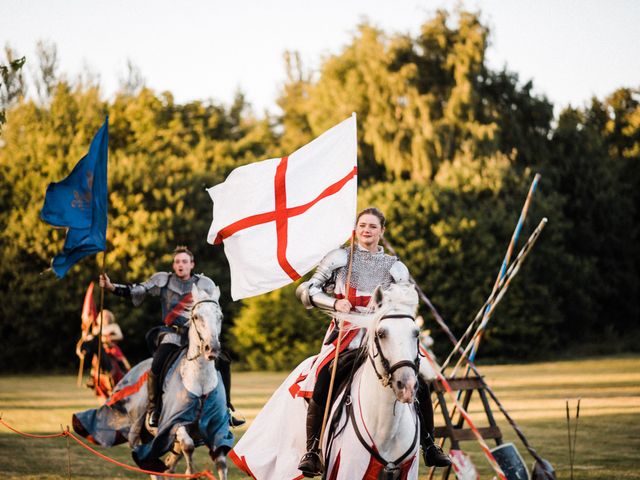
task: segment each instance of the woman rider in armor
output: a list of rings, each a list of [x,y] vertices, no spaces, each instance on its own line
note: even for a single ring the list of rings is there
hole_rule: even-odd
[[[350,286],[346,288],[349,253],[348,248],[339,248],[328,253],[320,263],[311,279],[298,287],[296,294],[307,309],[315,307],[328,311],[343,312],[365,311],[374,290],[380,284],[384,289],[392,283],[409,282],[409,272],[405,265],[395,257],[385,254],[379,243],[385,229],[385,216],[376,208],[368,208],[359,213],[356,222],[356,241],[351,269]],[[307,478],[321,475],[323,468],[319,453],[322,422],[328,395],[331,373],[330,363],[336,354],[338,331],[338,321],[334,318],[326,333],[322,348],[313,367],[316,378],[307,413],[307,451],[297,466]],[[429,466],[450,466],[450,459],[434,442],[433,432],[434,428],[432,403],[428,385],[419,375],[418,410],[421,416],[421,443],[425,463]],[[361,346],[364,333],[363,329],[354,329],[343,333],[335,382],[337,386],[349,375],[358,350]]]

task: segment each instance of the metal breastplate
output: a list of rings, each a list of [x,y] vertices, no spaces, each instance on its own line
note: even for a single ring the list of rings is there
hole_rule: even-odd
[[[184,296],[192,291],[192,286],[197,282],[197,277],[193,276],[184,282],[172,274],[167,285],[162,288],[160,296],[162,307],[163,320],[169,312],[181,301]]]
[[[351,287],[356,289],[360,294],[367,293],[372,293],[379,284],[385,289],[393,282],[393,278],[388,270],[397,262],[397,258],[386,254],[382,251],[372,253],[364,250],[356,249],[354,252],[350,282]],[[348,266],[338,268],[336,275],[336,286],[337,290],[345,290],[339,287],[346,284]]]

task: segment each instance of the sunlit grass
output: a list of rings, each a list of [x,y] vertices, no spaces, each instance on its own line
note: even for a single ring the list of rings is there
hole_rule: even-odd
[[[570,399],[573,417],[578,396],[581,400],[574,479],[596,480],[640,479],[640,357],[628,357],[518,365],[505,365],[480,367],[487,381],[542,457],[552,462],[560,479],[569,479],[565,400]],[[0,411],[4,420],[16,428],[31,433],[56,433],[70,424],[71,413],[99,405],[89,390],[76,388],[74,376],[0,376]],[[143,475],[125,471],[93,456],[80,447],[61,438],[47,440],[25,439],[0,426],[0,478],[8,478],[60,480],[69,478],[69,463],[72,479],[118,478],[144,478]],[[285,377],[285,373],[246,372],[233,375],[233,390],[235,407],[251,422],[270,395]],[[491,472],[475,442],[466,442],[461,445],[470,455],[484,478],[492,478]],[[530,466],[530,457],[498,410],[492,408],[507,441],[513,441]],[[112,449],[99,449],[103,453],[133,466],[128,447],[120,446]],[[479,403],[473,400],[469,409],[479,427],[487,424]],[[196,456],[196,467],[213,468],[205,450],[199,449]],[[246,478],[232,465],[230,479]],[[235,433],[238,438],[246,429],[238,429]],[[436,411],[436,423],[440,422],[440,413]]]

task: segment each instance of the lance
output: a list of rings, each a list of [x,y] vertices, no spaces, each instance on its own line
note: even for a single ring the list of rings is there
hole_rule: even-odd
[[[511,283],[527,256],[529,254],[547,223],[547,219],[545,216],[541,221],[536,228],[518,254],[516,258],[509,267],[506,273],[499,282],[497,290],[492,293],[485,302],[469,325],[467,329],[457,342],[453,342],[455,346],[443,364],[441,368],[445,369],[454,355],[460,351],[463,342],[481,319],[488,320]],[[488,315],[485,317],[486,308],[489,307]],[[460,364],[459,362],[455,368],[455,372]],[[461,360],[465,358],[461,356]]]
[[[504,258],[498,275],[495,282],[492,294],[496,290],[500,281],[504,275],[515,245],[517,241],[527,215],[533,194],[534,193],[540,178],[540,174],[536,173],[532,182],[529,190],[519,218],[513,233]],[[489,318],[483,318],[474,346],[469,356],[472,361],[474,360],[481,340],[482,334]],[[490,306],[488,304],[485,313],[485,317],[489,316]]]
[[[548,462],[539,456],[537,452],[530,444],[524,433],[510,415],[501,403],[493,391],[485,381],[474,362],[467,359],[468,364],[473,372],[478,376],[483,387],[489,394],[492,399],[522,442],[525,447],[540,466],[545,475],[548,480],[554,480],[555,478],[547,468]],[[547,219],[543,218],[539,225],[529,238],[506,273],[505,277],[501,282],[498,288],[498,292],[502,291],[505,286],[507,287],[517,272],[516,266],[519,267],[526,257],[539,237],[541,232],[547,223]],[[410,279],[415,285],[421,298],[427,306],[440,326],[445,326],[443,329],[454,346],[454,349],[450,357],[455,353],[465,354],[461,347],[462,342],[457,340],[433,304],[411,275]],[[392,253],[397,256],[394,250],[386,239],[383,239],[386,248]],[[497,298],[493,298],[493,302],[494,308],[501,301]],[[483,306],[478,313],[478,318],[480,317],[485,307]]]

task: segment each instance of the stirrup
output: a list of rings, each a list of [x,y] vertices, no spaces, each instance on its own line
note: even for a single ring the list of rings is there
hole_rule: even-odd
[[[306,478],[311,478],[322,475],[324,471],[324,468],[322,464],[322,460],[317,450],[310,450],[303,455],[298,466],[298,468],[303,474]]]
[[[157,433],[158,427],[158,420],[157,416],[154,411],[149,411],[146,413],[145,420],[145,426],[146,428],[149,432],[150,433],[154,435]]]

